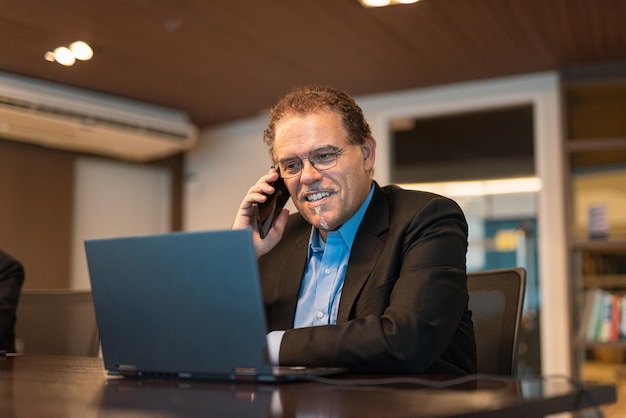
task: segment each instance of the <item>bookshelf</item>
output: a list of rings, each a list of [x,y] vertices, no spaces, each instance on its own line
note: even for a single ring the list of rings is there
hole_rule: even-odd
[[[587,362],[601,362],[616,370],[626,365],[626,68],[616,68],[564,74],[562,80],[562,94],[564,130],[563,150],[565,154],[564,168],[568,254],[573,300],[572,334],[576,339],[572,345],[576,350],[573,376],[583,374]]]

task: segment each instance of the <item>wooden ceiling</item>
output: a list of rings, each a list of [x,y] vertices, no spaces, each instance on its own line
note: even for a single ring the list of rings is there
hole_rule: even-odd
[[[532,72],[601,64],[626,63],[626,0],[422,0],[416,4],[366,10],[355,0],[46,0],[0,0],[0,71],[42,79],[185,110],[196,124],[205,127],[259,114],[267,109],[278,97],[292,86],[305,83],[321,83],[343,88],[355,96]],[[44,61],[45,51],[78,39],[84,40],[95,46],[94,60],[67,67]]]

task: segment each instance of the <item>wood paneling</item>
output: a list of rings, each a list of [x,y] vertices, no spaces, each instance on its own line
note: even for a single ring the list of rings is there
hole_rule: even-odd
[[[423,0],[415,4],[376,9],[363,9],[356,0],[291,0],[269,1],[247,0],[204,0],[132,2],[121,0],[63,0],[51,2],[23,0],[3,3],[0,10],[0,70],[67,84],[182,109],[189,112],[194,122],[203,127],[257,115],[273,104],[277,97],[294,85],[305,83],[329,84],[359,95],[422,87],[608,62],[626,62],[626,0]],[[94,60],[68,68],[42,60],[45,51],[78,38],[91,42],[95,49]]]
[[[72,154],[0,139],[0,246],[23,263],[26,274],[24,288],[63,288],[69,286],[73,201],[74,159]]]

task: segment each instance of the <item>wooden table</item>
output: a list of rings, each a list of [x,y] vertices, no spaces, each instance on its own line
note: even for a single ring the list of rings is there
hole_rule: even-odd
[[[287,417],[308,416],[356,417],[498,417],[506,416],[529,417],[579,409],[593,404],[615,403],[616,394],[614,385],[588,383],[584,385],[587,395],[583,395],[579,389],[565,378],[507,379],[475,378],[453,387],[432,388],[413,382],[401,382],[393,384],[375,384],[394,376],[338,376],[331,379],[335,384],[315,382],[300,382],[277,384],[265,384],[166,380],[132,379],[108,376],[103,369],[102,359],[97,358],[29,355],[0,357],[0,417],[190,417],[195,416],[218,417]],[[427,381],[440,382],[446,379],[430,377]],[[404,380],[412,378],[403,375]]]

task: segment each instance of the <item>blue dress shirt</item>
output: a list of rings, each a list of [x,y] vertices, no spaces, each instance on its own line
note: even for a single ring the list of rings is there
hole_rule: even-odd
[[[335,324],[336,322],[340,298],[353,242],[362,220],[373,195],[374,186],[357,212],[336,231],[329,231],[326,242],[321,239],[318,228],[312,229],[309,245],[307,264],[301,285],[294,322],[294,328]],[[272,364],[278,365],[278,360],[280,345],[284,331],[275,331],[268,334],[268,347]]]

